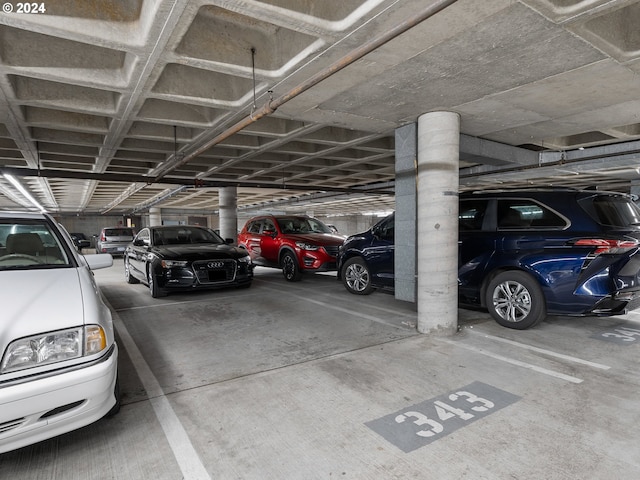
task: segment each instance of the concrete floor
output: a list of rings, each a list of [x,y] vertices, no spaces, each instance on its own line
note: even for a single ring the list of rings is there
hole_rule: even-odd
[[[416,334],[414,307],[381,292],[363,298],[348,294],[333,275],[306,276],[301,283],[287,284],[278,270],[258,269],[250,290],[226,290],[173,295],[153,300],[145,286],[125,284],[120,259],[110,269],[96,271],[97,280],[112,307],[121,351],[120,368],[124,404],[119,414],[72,433],[0,456],[0,479],[24,480],[153,479],[350,479],[640,479],[640,413],[638,363],[640,356],[640,313],[610,319],[552,317],[535,329],[519,332],[500,327],[483,312],[460,310],[461,331],[453,337],[433,337]]]

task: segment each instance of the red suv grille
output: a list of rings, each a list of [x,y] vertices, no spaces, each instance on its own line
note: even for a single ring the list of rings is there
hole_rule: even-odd
[[[338,253],[339,249],[339,246],[325,246],[323,247],[327,254],[328,254],[331,256],[336,257]]]

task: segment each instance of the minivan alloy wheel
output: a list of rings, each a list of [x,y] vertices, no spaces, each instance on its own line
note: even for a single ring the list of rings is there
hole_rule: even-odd
[[[519,321],[528,315],[531,309],[531,297],[527,289],[517,282],[511,282],[507,281],[497,286],[493,294],[493,301],[494,307],[500,316],[507,321],[515,322]]]
[[[373,289],[370,272],[363,260],[358,257],[353,257],[346,262],[342,272],[342,276],[345,287],[349,292],[362,295],[366,295],[372,292]]]
[[[546,307],[544,298],[541,288],[535,279],[523,271],[507,271],[499,274],[488,284],[486,304],[490,313],[498,323],[509,328],[522,329],[530,328],[546,317]]]

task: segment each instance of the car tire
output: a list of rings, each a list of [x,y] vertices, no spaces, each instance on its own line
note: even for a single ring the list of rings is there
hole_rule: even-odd
[[[293,282],[301,280],[302,273],[299,268],[297,261],[293,253],[288,251],[283,254],[281,261],[281,265],[284,278],[288,281]]]
[[[166,296],[166,292],[163,291],[159,288],[157,283],[151,270],[149,269],[147,273],[148,284],[151,295],[153,298],[157,298]]]
[[[140,281],[131,275],[129,259],[126,255],[124,258],[124,262],[125,278],[128,284],[136,284]]]
[[[341,276],[343,284],[348,291],[353,294],[364,295],[370,294],[374,289],[371,279],[371,274],[364,260],[360,257],[352,257],[345,262],[341,272]]]
[[[485,301],[490,314],[500,325],[510,328],[522,330],[533,327],[546,317],[546,304],[543,292],[537,281],[530,275],[521,271],[506,271],[499,274],[490,281],[487,288]]]

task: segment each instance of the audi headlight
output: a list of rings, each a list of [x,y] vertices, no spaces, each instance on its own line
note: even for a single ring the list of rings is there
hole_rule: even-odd
[[[188,263],[188,261],[168,260],[162,260],[161,264],[163,268],[181,267],[185,267]]]
[[[249,255],[242,257],[238,258],[238,262],[245,263],[251,263],[251,257]]]
[[[107,345],[106,335],[102,327],[95,325],[90,325],[85,327],[80,327],[37,335],[16,340],[9,345],[0,364],[0,373],[4,373],[41,366],[94,354],[104,350]]]
[[[312,251],[319,250],[320,247],[316,245],[310,244],[303,242],[296,242],[296,246],[303,250],[307,250]]]

